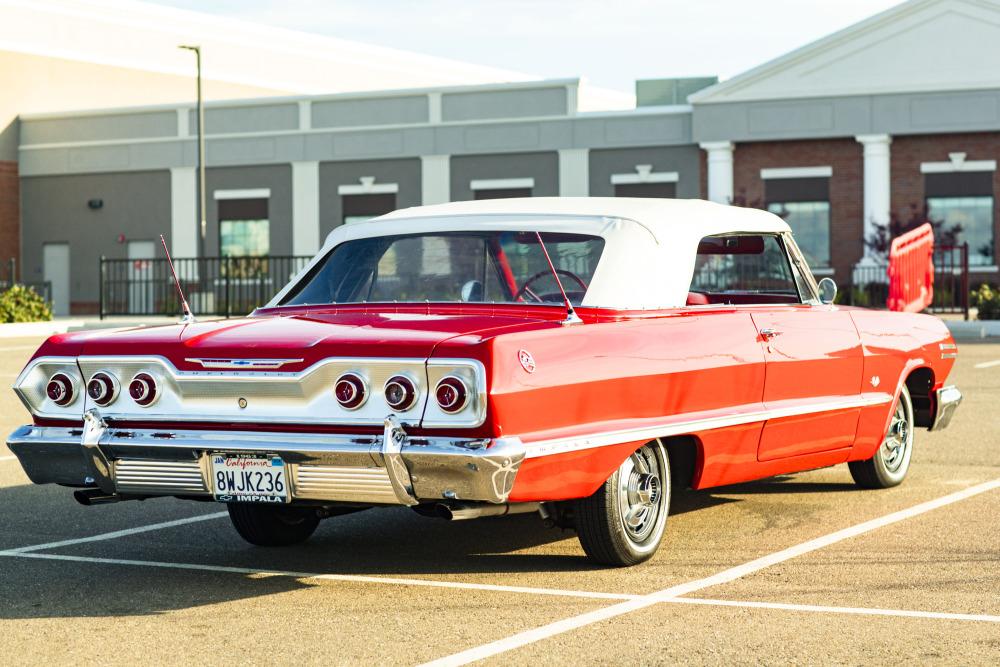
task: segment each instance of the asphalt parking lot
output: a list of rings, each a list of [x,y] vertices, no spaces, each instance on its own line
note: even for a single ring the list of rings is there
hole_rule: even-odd
[[[76,504],[67,488],[31,485],[5,447],[0,453],[0,649],[5,664],[54,663],[146,664],[299,663],[461,664],[480,659],[496,664],[818,663],[831,664],[902,663],[999,664],[1000,656],[1000,343],[962,343],[953,378],[966,397],[949,430],[932,434],[919,430],[909,478],[901,487],[880,491],[857,490],[845,466],[676,496],[666,542],[652,562],[628,570],[591,567],[572,533],[547,528],[531,515],[452,523],[420,517],[405,509],[378,509],[325,521],[309,543],[288,549],[261,549],[245,544],[231,527],[222,506],[163,499],[87,508]],[[0,340],[0,383],[9,386],[40,340]],[[11,391],[0,391],[0,430],[5,435],[29,417]]]

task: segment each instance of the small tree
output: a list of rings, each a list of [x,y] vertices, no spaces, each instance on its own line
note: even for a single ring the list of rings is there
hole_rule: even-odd
[[[875,232],[863,240],[865,245],[881,258],[888,258],[892,240],[927,223],[933,225],[935,245],[958,245],[958,237],[962,230],[962,226],[958,224],[947,226],[943,220],[936,221],[931,219],[927,205],[920,206],[914,203],[910,207],[906,216],[901,216],[893,212],[887,224],[875,224]]]

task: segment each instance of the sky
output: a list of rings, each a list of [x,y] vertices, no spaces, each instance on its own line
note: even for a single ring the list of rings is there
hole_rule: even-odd
[[[311,32],[516,71],[547,78],[586,78],[591,84],[633,93],[635,79],[715,75],[728,78],[897,4],[899,0],[413,0],[153,0],[157,4],[217,14],[275,26]]]

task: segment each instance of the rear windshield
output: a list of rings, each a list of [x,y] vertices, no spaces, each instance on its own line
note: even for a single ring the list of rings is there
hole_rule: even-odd
[[[535,232],[497,232],[441,233],[386,236],[352,240],[338,245],[282,300],[282,305],[306,305],[369,302],[395,302],[562,303],[562,298]],[[602,237],[574,234],[541,233],[542,240],[559,274],[559,278],[573,305],[581,304],[605,247]]]

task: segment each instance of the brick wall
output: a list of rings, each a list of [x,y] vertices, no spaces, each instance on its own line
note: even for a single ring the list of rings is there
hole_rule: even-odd
[[[20,206],[19,183],[17,163],[0,161],[0,278],[7,278],[7,263],[11,256],[20,260]]]
[[[925,162],[949,162],[948,153],[963,152],[967,154],[966,160],[1000,160],[1000,133],[965,133],[958,134],[903,136],[895,136],[891,145],[891,175],[892,181],[891,204],[893,212],[905,219],[909,219],[911,206],[923,207],[924,197],[924,176],[920,171],[920,163]],[[1000,175],[1000,171],[995,171],[993,177],[994,207],[994,257],[1000,257]],[[997,274],[973,275],[971,283],[982,279],[995,284],[998,279]]]
[[[734,156],[734,191],[737,199],[744,197],[748,203],[764,204],[764,182],[760,175],[761,168],[831,166],[833,171],[830,181],[831,261],[838,282],[846,282],[853,266],[862,257],[863,179],[863,163],[862,148],[854,138],[824,140],[741,143],[736,145]]]

